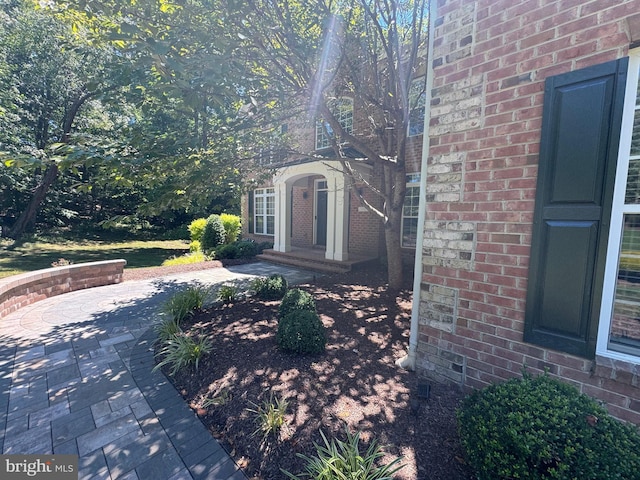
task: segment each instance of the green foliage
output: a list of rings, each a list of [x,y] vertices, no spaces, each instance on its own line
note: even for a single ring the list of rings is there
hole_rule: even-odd
[[[222,285],[218,291],[218,299],[224,303],[224,304],[228,304],[233,302],[236,298],[238,291],[237,287],[230,285]]]
[[[316,480],[392,480],[395,473],[404,467],[399,464],[402,458],[399,457],[384,465],[379,465],[384,453],[376,441],[372,441],[365,452],[360,452],[360,432],[353,434],[346,428],[346,441],[336,439],[328,440],[322,431],[320,431],[324,445],[314,444],[318,455],[311,457],[301,454],[296,455],[306,461],[305,471],[299,475],[295,475],[283,470],[283,473],[293,480],[301,480],[305,478]]]
[[[232,400],[232,395],[228,389],[224,389],[217,394],[212,397],[206,399],[202,403],[203,407],[216,406],[221,406],[226,404]]]
[[[288,281],[280,274],[274,274],[267,277],[258,277],[253,283],[253,288],[255,291],[258,298],[265,300],[275,300],[282,299],[288,288]]]
[[[571,386],[545,375],[533,378],[525,373],[523,378],[513,379],[475,392],[465,399],[457,414],[460,437],[470,465],[474,468],[480,480],[496,480],[519,479],[525,480],[552,479],[562,480],[585,479],[595,480],[636,478],[640,469],[640,435],[637,429],[614,419],[597,403]]]
[[[182,333],[178,320],[177,322],[174,318],[167,318],[157,325],[156,324],[155,330],[157,337],[157,343],[163,344],[167,342],[177,335]]]
[[[294,311],[307,311],[316,312],[316,306],[315,301],[310,293],[300,289],[294,288],[286,292],[279,307],[278,316],[279,320],[283,318],[288,314]]]
[[[204,233],[207,222],[207,218],[199,218],[194,220],[189,224],[188,229],[190,234],[190,238],[192,242],[200,242]]]
[[[222,213],[220,216],[225,232],[225,242],[228,244],[235,242],[238,238],[240,234],[241,230],[241,220],[239,216],[225,213]]]
[[[193,251],[188,254],[168,259],[162,262],[162,266],[166,266],[181,265],[187,264],[198,263],[206,261],[207,259],[204,253],[200,251]]]
[[[186,289],[171,296],[169,300],[163,305],[163,312],[179,324],[183,320],[197,311],[202,309],[203,305],[210,293],[208,288],[204,286],[196,284],[190,286]]]
[[[221,245],[215,249],[215,259],[225,259],[248,258],[254,257],[257,253],[257,247],[255,242],[243,240],[228,244]]]
[[[300,354],[316,354],[324,352],[326,343],[326,333],[325,328],[318,315],[314,311],[302,310],[294,310],[282,318],[279,322],[276,337],[276,341],[278,345],[283,351]]]
[[[238,258],[238,250],[236,242],[231,244],[227,244],[221,245],[215,249],[214,256],[217,259],[233,259]]]
[[[201,252],[202,248],[201,246],[201,242],[198,240],[192,240],[189,245],[189,249],[190,253],[192,253]]]
[[[207,222],[201,240],[202,249],[206,252],[214,251],[219,246],[225,243],[225,230],[219,214],[212,214],[207,218]]]
[[[258,252],[258,248],[255,242],[244,240],[236,243],[237,251],[237,258],[250,258],[255,256]]]
[[[157,355],[164,357],[154,368],[154,371],[165,366],[170,366],[170,375],[175,375],[180,369],[194,365],[197,371],[200,359],[205,355],[211,352],[212,348],[212,343],[206,336],[200,336],[195,340],[191,337],[184,334],[177,334],[165,342]]]
[[[273,243],[271,242],[261,242],[256,244],[257,250],[257,254],[261,254],[265,249],[272,249],[273,247]]]
[[[285,417],[288,406],[288,402],[284,399],[279,397],[274,397],[272,393],[269,399],[264,401],[262,405],[258,405],[250,401],[253,408],[246,409],[255,415],[255,421],[258,426],[253,435],[260,433],[265,437],[278,434],[286,421]]]

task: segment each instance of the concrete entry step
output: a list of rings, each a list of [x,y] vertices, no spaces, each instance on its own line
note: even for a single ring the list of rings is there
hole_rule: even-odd
[[[266,250],[261,254],[257,256],[258,260],[279,264],[289,265],[326,273],[345,273],[351,271],[353,263],[348,262],[343,262],[321,259],[314,256],[305,258],[299,254],[293,253],[274,252],[273,250]]]

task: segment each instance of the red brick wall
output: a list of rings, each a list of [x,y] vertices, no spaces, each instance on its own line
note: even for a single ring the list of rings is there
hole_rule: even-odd
[[[427,209],[421,285],[418,367],[423,373],[470,387],[479,387],[520,374],[524,363],[534,372],[546,370],[577,385],[584,392],[605,401],[614,415],[640,424],[640,393],[636,366],[598,357],[594,362],[523,343],[525,299],[540,136],[544,81],[547,77],[626,56],[631,39],[626,18],[639,12],[639,1],[585,0],[534,1],[530,0],[438,0],[433,62],[434,74],[431,109],[427,189]]]
[[[126,260],[112,260],[51,268],[8,277],[0,279],[0,318],[18,309],[41,300],[54,296],[82,289],[122,282],[123,269],[126,264]]]
[[[313,246],[314,216],[314,204],[315,200],[314,177],[306,177],[306,186],[293,186],[293,213],[292,236],[291,244],[298,247],[309,248]]]

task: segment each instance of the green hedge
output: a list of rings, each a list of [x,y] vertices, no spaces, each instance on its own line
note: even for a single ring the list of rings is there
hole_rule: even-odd
[[[583,480],[640,479],[640,436],[636,428],[615,420],[597,403],[571,386],[545,375],[535,377],[525,374],[522,378],[514,379],[475,392],[464,400],[457,417],[461,441],[469,463],[475,470],[479,480],[536,479]]]

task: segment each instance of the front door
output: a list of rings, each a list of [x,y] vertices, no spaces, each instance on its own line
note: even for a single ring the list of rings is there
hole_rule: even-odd
[[[315,227],[315,244],[317,245],[326,246],[327,230],[327,209],[328,193],[326,180],[319,180],[315,182],[316,189]]]

